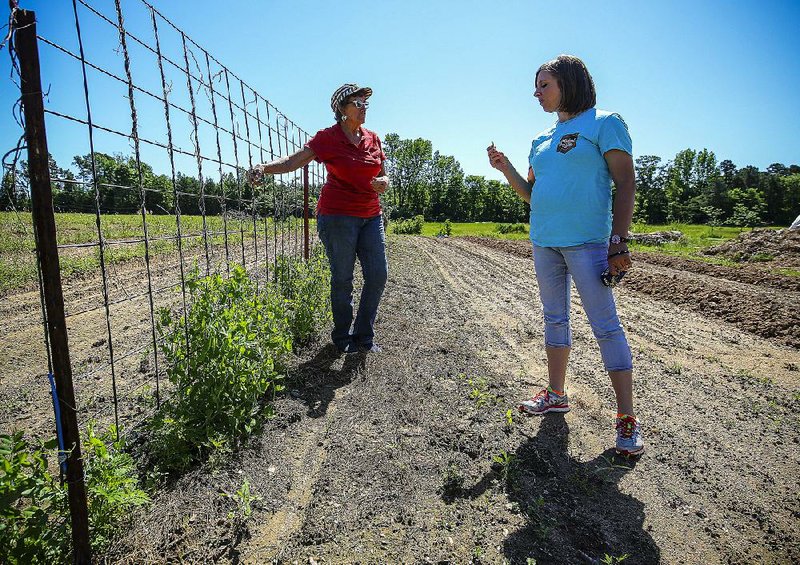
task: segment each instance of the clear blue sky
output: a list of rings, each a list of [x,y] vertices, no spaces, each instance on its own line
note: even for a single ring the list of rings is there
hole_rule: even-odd
[[[366,126],[379,133],[430,139],[437,150],[455,156],[467,173],[501,178],[486,162],[485,148],[492,140],[524,171],[531,138],[555,120],[533,100],[533,76],[539,64],[563,52],[581,56],[595,79],[599,108],[621,112],[631,130],[635,155],[654,154],[668,160],[683,148],[710,148],[720,160],[729,158],[738,166],[800,163],[800,1],[765,1],[573,2],[416,0],[367,2],[154,0],[160,11],[309,133],[331,124],[330,93],[343,82],[356,82],[374,88]],[[82,116],[79,67],[44,60],[43,66],[45,89],[50,88],[49,105]],[[21,0],[21,6],[37,11],[41,34],[73,47],[72,3],[65,0]],[[8,51],[0,52],[0,148],[3,153],[13,145],[17,129],[10,115],[16,89],[10,80]],[[93,86],[93,108],[97,119],[129,130],[123,90],[105,89],[99,82]],[[50,136],[51,151],[63,166],[77,153],[86,152],[85,130],[54,130]],[[87,16],[84,31],[92,58],[113,62],[118,39]],[[158,69],[141,54],[133,62],[136,80],[155,86]],[[139,0],[122,0],[132,30],[143,23]],[[163,113],[142,103],[141,120],[163,123]],[[102,13],[113,15],[112,0],[91,0]],[[147,156],[164,173],[165,157]],[[41,48],[43,55],[52,56],[52,49]]]

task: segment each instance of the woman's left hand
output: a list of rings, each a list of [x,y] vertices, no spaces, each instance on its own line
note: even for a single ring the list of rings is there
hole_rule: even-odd
[[[622,243],[618,244],[610,244],[608,252],[609,257],[608,260],[609,270],[611,275],[615,276],[621,272],[625,272],[631,269],[632,263],[631,256],[626,244]]]
[[[380,177],[376,177],[371,180],[371,185],[374,191],[379,194],[383,194],[387,190],[389,182],[387,176],[382,176]]]

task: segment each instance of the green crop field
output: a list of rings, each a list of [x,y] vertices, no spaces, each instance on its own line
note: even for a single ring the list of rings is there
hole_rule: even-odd
[[[37,279],[33,252],[35,248],[31,215],[27,212],[0,212],[0,296],[14,289],[31,286]],[[701,250],[738,236],[745,228],[716,227],[683,224],[653,225],[636,224],[631,231],[638,233],[679,230],[685,235],[681,240],[657,246],[633,244],[632,249],[681,256],[721,264],[732,264],[726,259],[700,255]],[[59,246],[97,242],[96,220],[94,214],[58,213],[56,219]],[[473,223],[451,223],[451,237],[475,236],[525,240],[529,237],[526,224],[503,224],[496,222],[477,222]],[[173,237],[176,233],[176,222],[173,216],[148,215],[147,222],[151,256],[176,252],[176,242],[171,239],[158,239],[164,237]],[[103,235],[107,242],[142,239],[142,220],[139,214],[102,216]],[[92,271],[99,267],[98,247],[66,248],[60,254],[62,275],[66,277]],[[131,259],[144,257],[144,243],[130,243],[122,245],[107,245],[105,259],[110,264],[121,263]],[[191,236],[182,240],[185,251],[202,246],[202,216],[181,216],[182,234]],[[232,218],[227,219],[228,245],[240,245],[242,229],[246,240],[252,239],[252,218]],[[224,243],[223,217],[210,215],[206,220],[210,236],[209,243],[220,246]],[[423,236],[437,236],[444,228],[444,222],[425,222],[422,232]],[[263,234],[263,221],[259,220],[258,231]],[[275,229],[271,219],[267,229]],[[291,220],[290,228],[295,228],[295,220]]]
[[[0,296],[11,290],[31,286],[37,278],[34,257],[35,246],[31,214],[27,212],[0,212]],[[130,242],[143,238],[142,219],[139,214],[121,215],[102,215],[102,232],[106,242],[128,241],[130,243],[106,245],[105,260],[108,264],[121,263],[132,259],[145,257],[145,247],[143,242]],[[58,245],[74,245],[98,242],[95,214],[59,213],[55,215]],[[158,239],[176,236],[176,221],[174,216],[147,215],[147,225],[151,256],[176,252],[177,246],[175,239]],[[98,246],[61,249],[60,256],[62,276],[67,277],[96,270],[99,266]],[[203,245],[202,233],[203,221],[201,216],[181,216],[181,225],[184,250],[196,249]],[[227,220],[228,244],[233,246],[240,245],[243,231],[245,240],[252,240],[253,220],[249,217],[238,219],[230,216]],[[210,245],[221,245],[225,242],[223,217],[218,216],[207,216],[206,221]],[[265,228],[263,220],[258,220],[258,234],[263,234]],[[275,225],[270,219],[267,229],[271,232]],[[298,220],[293,219],[290,222],[293,229]]]

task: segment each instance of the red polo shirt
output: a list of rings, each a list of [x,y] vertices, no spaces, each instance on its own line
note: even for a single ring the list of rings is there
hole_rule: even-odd
[[[381,214],[379,197],[371,185],[371,180],[379,174],[385,157],[379,137],[373,132],[361,126],[362,138],[358,146],[351,143],[338,123],[330,127],[319,131],[305,144],[314,152],[317,161],[325,164],[327,171],[327,179],[322,188],[316,211],[318,215],[345,215],[366,218],[374,217]]]

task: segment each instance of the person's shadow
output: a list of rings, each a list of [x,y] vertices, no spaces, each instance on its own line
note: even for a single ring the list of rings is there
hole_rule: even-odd
[[[643,529],[644,505],[633,497],[620,491],[617,483],[636,466],[637,459],[617,455],[612,447],[587,463],[572,458],[568,451],[569,428],[563,414],[548,414],[543,417],[536,436],[530,438],[513,454],[494,464],[492,471],[466,494],[476,497],[493,484],[499,483],[507,492],[513,508],[525,517],[525,526],[505,539],[503,551],[508,562],[526,564],[531,557],[538,563],[604,563],[603,558],[619,558],[626,554],[625,565],[659,563],[660,550],[650,535]]]
[[[317,418],[325,415],[337,389],[350,383],[356,375],[364,375],[366,371],[366,353],[341,354],[334,344],[330,343],[320,348],[313,358],[299,365],[299,369],[294,383],[290,383],[290,394],[304,402],[307,408],[307,415],[313,418]],[[334,364],[344,356],[343,364],[339,370],[334,369]]]

